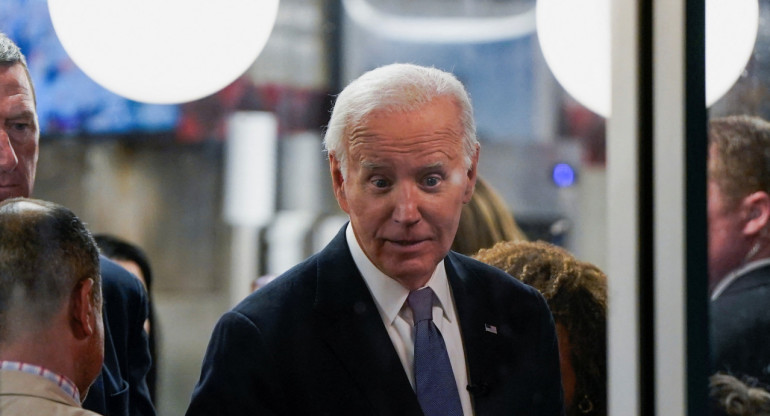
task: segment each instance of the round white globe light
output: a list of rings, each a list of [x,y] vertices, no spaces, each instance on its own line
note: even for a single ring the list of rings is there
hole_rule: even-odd
[[[132,100],[158,104],[170,104],[191,101],[213,94],[231,83],[250,67],[264,47],[275,23],[279,0],[58,0],[49,0],[48,4],[53,26],[64,48],[75,63],[92,79],[107,89]]]
[[[610,0],[538,0],[536,8],[536,26],[541,49],[547,63],[557,80],[572,97],[589,109],[602,116],[609,116],[611,91],[610,30]],[[706,0],[706,105],[710,106],[725,94],[741,75],[753,51],[758,29],[758,18],[759,12],[757,0]]]

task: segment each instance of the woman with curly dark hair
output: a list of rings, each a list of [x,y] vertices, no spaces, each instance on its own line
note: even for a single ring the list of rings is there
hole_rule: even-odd
[[[560,247],[544,242],[507,241],[498,243],[491,248],[480,250],[474,257],[483,262],[499,268],[540,291],[548,302],[556,324],[567,415],[607,415],[606,382],[606,325],[607,291],[606,275],[595,265],[580,261]]]

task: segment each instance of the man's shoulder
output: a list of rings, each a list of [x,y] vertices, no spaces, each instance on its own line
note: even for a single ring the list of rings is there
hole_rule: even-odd
[[[104,256],[100,255],[100,271],[102,279],[103,290],[106,296],[121,294],[144,297],[144,289],[137,277],[134,276],[122,267]]]
[[[73,416],[89,416],[98,414],[87,410],[83,409],[70,397],[65,394],[58,385],[44,377],[18,371],[0,371],[0,408],[3,416],[10,415],[17,415],[24,416],[32,414],[46,415],[51,414]]]
[[[147,314],[149,301],[144,288],[139,279],[112,261],[100,255],[100,269],[102,280],[102,291],[104,300],[105,318],[105,323],[116,330],[123,334],[126,329],[123,325],[133,325],[129,323],[143,322]],[[114,332],[112,336],[119,336]]]
[[[453,285],[453,290],[458,290],[457,284],[462,285],[463,291],[476,294],[472,297],[477,301],[483,300],[488,306],[502,310],[512,311],[515,316],[530,314],[538,315],[549,309],[547,303],[541,293],[536,289],[524,283],[502,270],[461,254],[451,252],[447,258],[455,269],[459,282]]]
[[[29,396],[4,396],[0,398],[0,404],[3,416],[15,416],[44,415],[75,416],[100,416],[99,414],[80,407],[57,402],[44,398]]]
[[[242,314],[248,317],[271,315],[276,313],[283,309],[296,309],[313,303],[308,301],[314,296],[317,281],[318,253],[303,261],[277,277],[265,286],[250,294],[233,308],[233,312]]]
[[[0,398],[0,404],[3,416],[14,416],[43,415],[74,416],[100,416],[99,414],[83,408],[58,402],[45,398],[29,396],[4,396]]]
[[[473,283],[493,286],[524,293],[535,295],[540,294],[537,290],[530,286],[525,284],[501,269],[487,264],[462,254],[454,252],[450,252],[448,256],[452,264],[456,264],[468,274]]]
[[[755,327],[760,324],[765,328],[770,327],[770,308],[765,307],[770,299],[770,267],[763,270],[756,270],[747,275],[740,278],[731,285],[716,299],[710,302],[712,327],[720,328],[729,332],[737,330],[734,326],[738,323],[743,323],[739,326],[746,326]]]
[[[728,299],[732,297],[750,298],[764,291],[765,295],[770,289],[770,263],[765,260],[758,267],[750,269],[742,273],[739,273],[739,277],[735,278],[725,289],[721,296],[717,300],[723,298]]]

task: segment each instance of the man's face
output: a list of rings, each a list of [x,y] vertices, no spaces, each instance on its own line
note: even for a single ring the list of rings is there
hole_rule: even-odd
[[[742,232],[743,226],[740,210],[728,204],[722,191],[717,183],[710,179],[708,183],[707,213],[708,225],[708,250],[709,286],[712,288],[730,272],[740,266],[748,250],[745,246],[745,239]]]
[[[15,64],[11,66],[0,65],[0,201],[13,197],[29,197],[32,193],[38,156],[38,144],[39,132],[36,111],[31,88],[22,64]]]
[[[338,159],[330,157],[335,195],[342,209],[349,214],[357,240],[367,256],[377,268],[409,289],[422,287],[429,279],[438,263],[448,253],[457,229],[462,205],[470,200],[475,183],[478,152],[474,155],[470,169],[465,165],[462,141],[462,128],[457,107],[450,98],[440,97],[415,112],[373,112],[357,127],[348,132],[348,170],[346,179],[342,177]]]

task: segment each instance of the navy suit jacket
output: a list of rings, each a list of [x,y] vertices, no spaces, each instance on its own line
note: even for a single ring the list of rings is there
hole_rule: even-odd
[[[104,361],[101,372],[89,390],[83,405],[87,409],[108,416],[154,416],[155,412],[146,383],[146,377],[151,361],[147,336],[142,328],[148,312],[148,300],[143,287],[137,278],[121,267],[103,256],[100,256],[100,269],[102,280],[104,335]]]
[[[422,415],[417,399],[370,293],[350,254],[343,229],[325,249],[252,294],[221,318],[215,328],[203,362],[201,377],[193,393],[187,416],[208,415]],[[563,410],[558,351],[553,320],[544,300],[538,292],[499,270],[455,253],[450,253],[445,259],[448,279],[454,297],[464,345],[475,415],[561,415]]]

